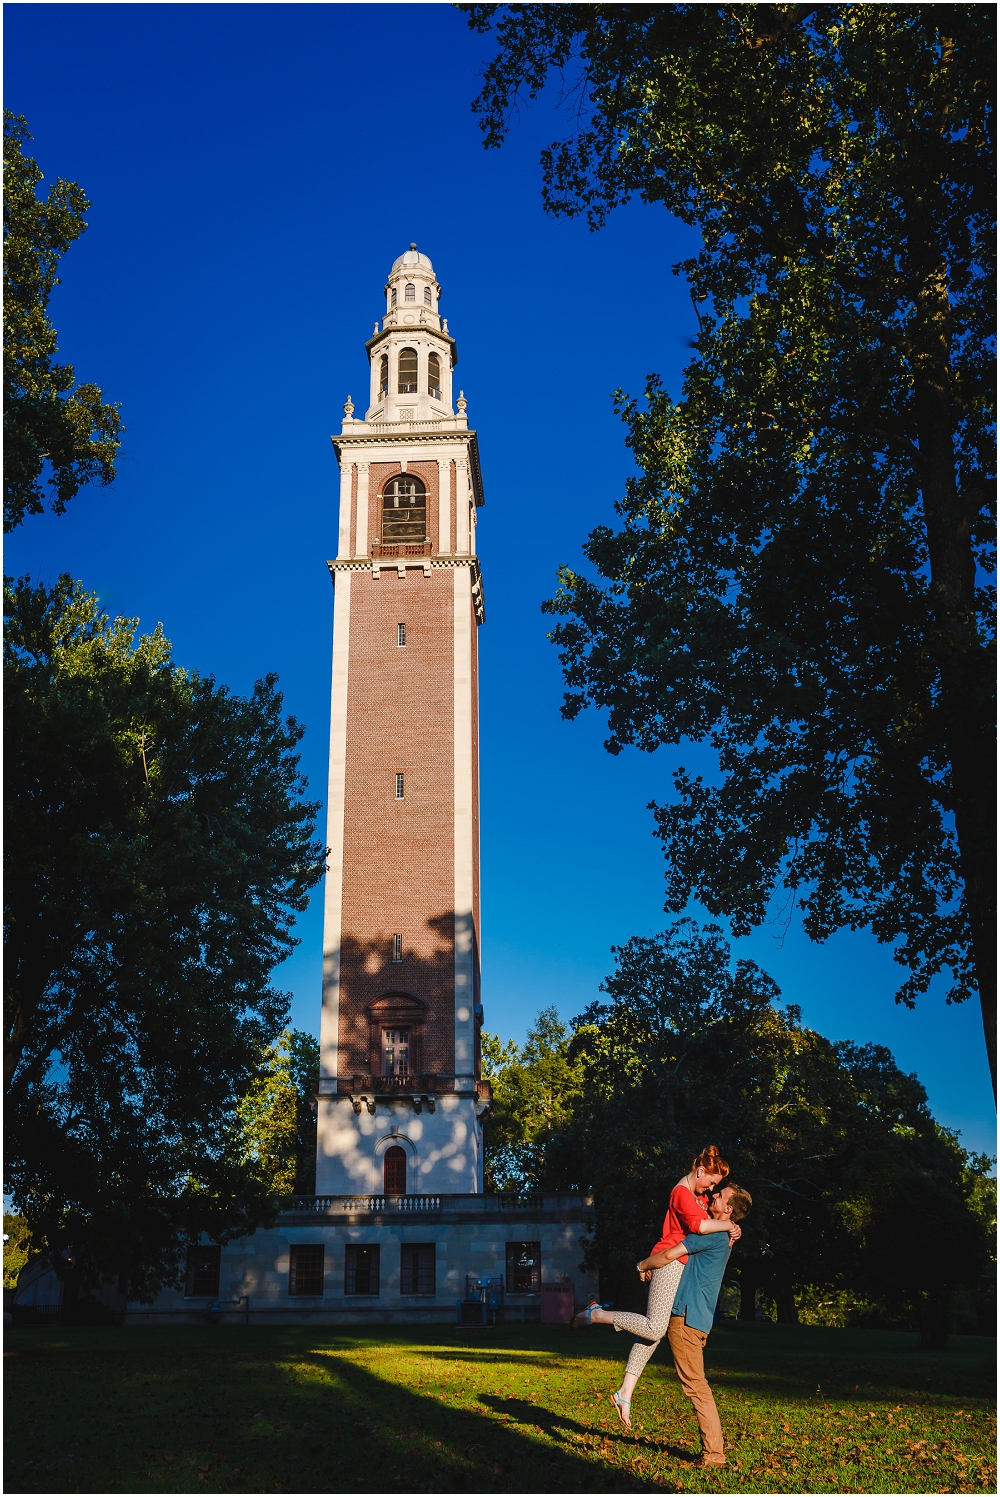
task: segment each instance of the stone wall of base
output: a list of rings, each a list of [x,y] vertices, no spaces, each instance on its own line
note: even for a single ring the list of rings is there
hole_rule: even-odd
[[[583,1239],[592,1228],[594,1212],[589,1202],[569,1197],[539,1199],[536,1210],[495,1210],[495,1202],[482,1197],[483,1211],[469,1210],[476,1197],[440,1197],[440,1212],[360,1215],[288,1212],[272,1226],[221,1248],[218,1295],[189,1295],[182,1289],[164,1291],[151,1306],[128,1302],[124,1323],[132,1325],[204,1323],[211,1318],[227,1323],[359,1325],[402,1323],[421,1324],[455,1322],[457,1302],[465,1299],[467,1278],[498,1279],[507,1275],[507,1244],[536,1243],[540,1248],[542,1285],[560,1283],[571,1289],[574,1303],[581,1306],[598,1291],[596,1273],[583,1269]],[[298,1245],[323,1247],[323,1293],[309,1297],[290,1294],[291,1249]],[[402,1248],[407,1245],[434,1245],[435,1278],[433,1295],[402,1294]],[[377,1295],[350,1295],[346,1278],[347,1246],[379,1246],[380,1271]],[[504,1294],[505,1320],[539,1319],[542,1293],[519,1293],[507,1283]]]

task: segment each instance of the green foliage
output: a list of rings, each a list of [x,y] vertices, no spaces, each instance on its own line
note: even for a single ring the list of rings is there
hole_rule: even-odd
[[[161,628],[136,640],[134,619],[107,619],[93,595],[63,576],[51,590],[24,580],[6,585],[6,1050],[8,1188],[39,1250],[55,1256],[70,1246],[82,1281],[125,1271],[133,1298],[149,1298],[176,1274],[184,1243],[204,1233],[221,1242],[250,1231],[272,1211],[269,1190],[236,1144],[235,1107],[258,1072],[261,1051],[285,1020],[287,997],[270,986],[270,973],[296,943],[289,930],[323,871],[322,847],[313,840],[316,805],[304,801],[296,748],[303,730],[283,713],[274,677],[266,678],[247,699],[174,665]]]
[[[3,1285],[5,1289],[15,1287],[20,1273],[27,1261],[31,1251],[31,1241],[30,1232],[24,1219],[20,1214],[4,1212],[3,1217]]]
[[[237,1106],[238,1129],[243,1154],[271,1196],[315,1193],[316,1145],[316,1122],[315,1109],[319,1076],[319,1042],[310,1034],[297,1030],[285,1030],[276,1043],[265,1049],[258,1075]]]
[[[795,1292],[797,1319],[800,1324],[838,1328],[853,1326],[878,1325],[884,1314],[884,1307],[879,1303],[864,1300],[856,1292],[829,1286],[805,1286]]]
[[[673,799],[654,808],[667,862],[667,910],[681,911],[692,895],[743,933],[763,919],[771,897],[799,902],[808,935],[819,941],[841,927],[870,927],[910,972],[897,997],[910,1005],[939,972],[951,974],[951,1002],[980,991],[988,1051],[995,1074],[995,900],[992,599],[985,581],[994,568],[992,338],[994,8],[977,5],[575,5],[461,6],[481,32],[495,26],[499,47],[476,105],[489,146],[501,143],[520,95],[536,96],[552,70],[571,69],[578,133],[542,153],[545,203],[552,214],[585,214],[593,228],[634,193],[701,230],[703,250],[684,264],[701,327],[679,400],[650,376],[644,402],[618,395],[638,473],[618,508],[621,528],[598,527],[584,546],[597,580],[564,567],[553,602],[572,718],[588,703],[608,710],[611,751],[701,740],[717,751],[719,772],[711,781],[677,767]]]
[[[575,1103],[581,1094],[582,1066],[570,1056],[571,1038],[554,1006],[541,1010],[521,1049],[513,1040],[503,1046],[496,1035],[483,1033],[483,1074],[492,1084],[493,1104],[486,1130],[485,1189],[498,1192],[542,1189],[548,1182],[548,1153],[553,1137],[568,1124]]]
[[[47,314],[48,299],[58,282],[58,261],[87,227],[84,217],[90,206],[80,186],[58,178],[42,201],[34,193],[44,174],[22,148],[31,137],[25,119],[4,111],[4,435],[6,480],[4,530],[13,530],[29,515],[44,512],[46,483],[50,491],[51,509],[60,515],[82,485],[95,480],[104,486],[113,482],[122,429],[117,405],[103,403],[101,390],[94,384],[76,384],[73,366],[53,363],[58,335]]]
[[[608,1000],[593,1003],[576,1021],[572,1038],[546,1013],[519,1056],[490,1042],[499,1107],[486,1147],[500,1188],[543,1185],[594,1192],[598,1219],[588,1259],[600,1269],[603,1295],[624,1304],[642,1300],[633,1265],[658,1239],[670,1191],[706,1143],[715,1142],[755,1201],[729,1268],[752,1318],[762,1295],[783,1322],[797,1319],[796,1296],[815,1286],[882,1324],[919,1323],[927,1344],[940,1344],[953,1324],[957,1296],[987,1284],[991,1265],[991,1160],[965,1154],[952,1134],[934,1122],[918,1079],[900,1072],[885,1047],[834,1043],[802,1025],[798,1008],[781,1005],[777,984],[750,960],[733,961],[720,928],[683,918],[655,937],[636,937],[615,950],[617,969],[602,985]],[[566,1083],[552,1123],[541,1126],[539,1059],[525,1060],[529,1050],[557,1060]],[[917,1215],[948,1248],[929,1253],[926,1233],[904,1228]],[[547,1052],[533,1036],[550,1035]]]

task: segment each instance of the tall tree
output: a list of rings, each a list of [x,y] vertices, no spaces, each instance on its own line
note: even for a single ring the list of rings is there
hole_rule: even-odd
[[[977,1197],[991,1160],[971,1160],[931,1117],[920,1082],[901,1073],[884,1047],[833,1043],[803,1025],[795,1005],[782,1006],[775,982],[751,961],[734,962],[721,930],[683,918],[655,937],[635,937],[616,950],[617,970],[602,985],[608,999],[593,1003],[578,1020],[570,1054],[583,1071],[575,1103],[546,1149],[546,1184],[593,1190],[598,1210],[592,1257],[601,1269],[603,1292],[626,1298],[637,1292],[633,1263],[657,1238],[670,1190],[706,1142],[716,1143],[755,1203],[732,1263],[751,1316],[761,1289],[776,1301],[780,1320],[796,1319],[795,1294],[806,1285],[834,1285],[880,1303],[890,1319],[918,1318],[927,1344],[937,1344],[947,1332],[950,1297],[961,1284],[976,1288],[989,1263],[986,1221]],[[924,1238],[899,1229],[915,1212],[963,1249],[951,1255],[928,1255]]]
[[[610,751],[700,740],[717,750],[719,775],[710,780],[677,768],[674,800],[655,809],[667,862],[667,910],[681,910],[692,895],[743,933],[762,920],[772,895],[797,899],[810,937],[869,926],[910,972],[896,999],[911,1006],[938,973],[950,973],[949,1002],[979,993],[989,1062],[996,1082],[993,628],[987,577],[994,568],[991,393],[994,9],[978,5],[463,5],[478,30],[496,29],[499,47],[476,105],[489,146],[500,145],[519,94],[535,97],[551,72],[577,65],[578,133],[543,152],[544,202],[552,214],[585,214],[593,228],[634,193],[701,230],[703,250],[677,268],[688,277],[701,328],[679,400],[650,376],[644,402],[618,396],[639,472],[618,508],[622,528],[598,527],[584,546],[597,580],[565,568],[553,602],[572,718],[588,703],[609,710]]]
[[[283,712],[274,677],[264,679],[247,699],[174,665],[162,629],[135,639],[136,620],[107,618],[94,596],[63,576],[51,590],[23,581],[6,585],[6,698],[5,1063],[8,1187],[38,1249],[60,1264],[71,1247],[78,1275],[127,1274],[133,1296],[147,1299],[177,1271],[184,1244],[206,1231],[218,1242],[251,1230],[272,1211],[270,1185],[240,1141],[236,1105],[258,1074],[262,1049],[285,1022],[287,995],[271,987],[270,974],[296,943],[290,929],[323,871],[322,847],[314,840],[316,805],[305,801],[296,748],[303,730]]]
[[[566,1126],[581,1091],[582,1069],[580,1062],[571,1057],[572,1036],[552,1005],[540,1011],[521,1048],[513,1041],[502,1044],[496,1035],[483,1034],[483,1072],[492,1085],[493,1100],[485,1137],[485,1171],[487,1188],[496,1191],[531,1189],[546,1182],[548,1150],[554,1137]]]
[[[24,144],[32,138],[24,118],[4,111],[4,360],[5,532],[16,528],[28,514],[43,513],[47,486],[52,510],[60,515],[82,485],[94,481],[104,485],[113,482],[122,429],[117,405],[105,403],[98,385],[76,384],[73,366],[53,362],[59,339],[46,311],[52,291],[59,284],[58,267],[62,256],[87,227],[84,217],[90,206],[80,185],[57,178],[43,200],[34,192],[43,175],[35,161],[24,153]]]
[[[248,1160],[271,1195],[315,1194],[316,1152],[316,1111],[320,1060],[318,1039],[306,1032],[288,1029],[264,1051],[259,1073],[238,1104],[237,1114],[240,1145],[244,1159]]]

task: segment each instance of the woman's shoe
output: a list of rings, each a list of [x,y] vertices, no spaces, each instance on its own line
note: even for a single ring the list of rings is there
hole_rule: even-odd
[[[574,1330],[578,1328],[582,1325],[591,1325],[593,1312],[596,1309],[601,1307],[596,1299],[589,1302],[585,1308],[576,1314],[571,1322],[571,1329]]]
[[[611,1398],[621,1420],[625,1427],[631,1430],[630,1415],[630,1400],[621,1398],[619,1389],[612,1393]]]

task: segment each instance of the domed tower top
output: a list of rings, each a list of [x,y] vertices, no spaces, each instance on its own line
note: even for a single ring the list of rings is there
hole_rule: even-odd
[[[408,249],[394,261],[385,287],[386,301],[386,324],[401,322],[405,314],[423,312],[425,316],[419,320],[426,321],[429,312],[438,326],[436,317],[441,290],[436,278],[430,257],[418,251],[415,243],[411,243]],[[417,320],[413,315],[405,319],[411,323]]]
[[[412,245],[394,260],[385,287],[386,313],[366,345],[370,368],[370,387],[365,422],[417,423],[444,422],[467,429],[466,404],[460,392],[456,410],[453,404],[452,374],[457,362],[457,347],[439,310],[440,288],[430,258]],[[353,402],[345,406],[345,430],[356,427]]]

